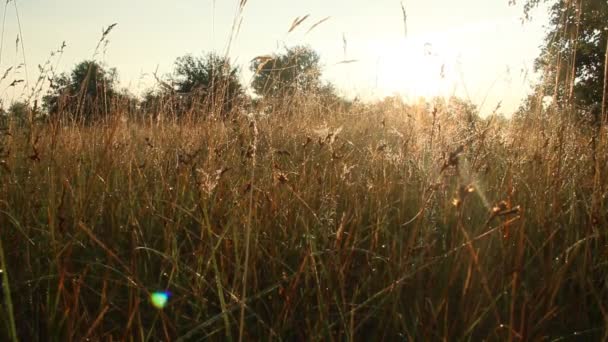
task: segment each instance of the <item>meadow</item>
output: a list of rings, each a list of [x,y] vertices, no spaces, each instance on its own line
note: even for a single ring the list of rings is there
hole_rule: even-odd
[[[598,43],[602,31],[590,29],[604,22],[597,8],[581,10],[584,2],[560,2],[553,7],[555,35],[550,35],[538,60],[545,77],[515,115],[505,118],[498,109],[483,117],[471,103],[455,98],[435,98],[407,104],[395,96],[376,101],[345,100],[337,95],[332,85],[320,82],[319,56],[309,49],[288,49],[284,55],[258,56],[252,60],[254,98],[250,97],[224,55],[210,54],[204,60],[188,56],[176,59],[177,81],[169,84],[156,76],[161,91],[135,101],[113,88],[117,73],[94,60],[104,53],[113,24],[104,29],[91,60],[78,64],[69,76],[54,73],[66,43],[39,70],[41,74],[26,102],[0,115],[0,341],[197,341],[206,340],[369,341],[535,341],[608,340],[608,155],[607,78],[608,48]],[[239,30],[246,0],[240,0],[227,49]],[[308,15],[294,19],[288,33],[306,21]],[[601,102],[601,115],[588,121],[589,113]],[[539,105],[552,92],[553,104]],[[329,17],[310,25],[308,32],[326,21]],[[561,5],[576,14],[566,17]],[[407,36],[406,9],[401,5]],[[540,2],[531,0],[526,11]],[[562,50],[552,37],[561,38]]]
[[[137,120],[116,109],[103,124],[83,125],[60,121],[34,122],[22,127],[9,121],[1,131],[0,205],[2,292],[1,339],[26,341],[145,340],[407,340],[599,340],[608,338],[608,275],[607,250],[608,139],[605,128],[594,129],[577,123],[571,116],[541,113],[508,120],[496,114],[483,118],[452,100],[410,106],[394,99],[376,103],[355,103],[348,107],[329,111],[315,102],[304,99],[286,109],[265,113],[244,111],[227,118]],[[168,299],[156,308],[149,298],[160,290]]]

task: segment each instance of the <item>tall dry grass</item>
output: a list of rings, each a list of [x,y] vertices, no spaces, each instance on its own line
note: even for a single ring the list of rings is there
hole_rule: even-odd
[[[236,116],[231,120],[207,120],[196,123],[159,125],[121,119],[94,126],[39,124],[26,130],[9,127],[3,136],[1,211],[4,280],[11,284],[3,292],[3,322],[12,315],[16,331],[4,324],[4,337],[19,336],[22,340],[145,339],[159,340],[243,339],[343,339],[406,340],[465,339],[606,339],[606,229],[606,138],[590,143],[590,134],[565,119],[536,122],[543,130],[525,121],[508,121],[495,116],[479,120],[456,101],[427,108],[388,101],[377,105],[355,105],[347,111],[324,113],[312,103],[293,108],[288,120],[280,115]],[[173,294],[166,308],[157,311],[148,301],[151,291],[168,290]],[[244,308],[242,334],[240,309]]]

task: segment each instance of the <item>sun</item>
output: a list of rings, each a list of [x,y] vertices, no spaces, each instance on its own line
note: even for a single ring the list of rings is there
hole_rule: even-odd
[[[377,80],[376,88],[384,95],[393,95],[397,94],[405,97],[414,99],[420,97],[431,98],[439,96],[444,97],[453,95],[456,85],[456,64],[458,57],[455,50],[450,45],[449,35],[433,34],[433,35],[405,38],[396,41],[380,43],[376,51],[380,51],[377,61]]]

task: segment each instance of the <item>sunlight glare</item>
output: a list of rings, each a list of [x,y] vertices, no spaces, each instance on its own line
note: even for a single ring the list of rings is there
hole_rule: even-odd
[[[434,35],[435,36],[405,38],[388,44],[380,43],[376,50],[381,52],[377,62],[377,89],[385,95],[393,95],[397,94],[412,99],[421,97],[450,96],[455,90],[454,68],[457,57],[446,36]]]

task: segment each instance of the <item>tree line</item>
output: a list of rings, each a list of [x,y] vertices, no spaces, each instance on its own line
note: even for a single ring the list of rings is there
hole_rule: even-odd
[[[261,102],[276,109],[285,109],[304,99],[314,98],[328,107],[346,102],[337,95],[332,84],[323,82],[319,55],[308,46],[296,46],[278,54],[257,57],[248,65],[254,75],[250,86],[256,96],[250,97],[241,81],[240,72],[228,58],[212,53],[201,56],[187,55],[176,59],[173,72],[167,81],[158,79],[159,89],[147,91],[141,100],[117,89],[117,71],[91,60],[78,63],[69,74],[64,73],[50,78],[49,92],[43,97],[41,112],[51,118],[60,116],[79,121],[93,121],[107,117],[112,113],[126,110],[148,115],[170,114],[176,117],[191,115],[211,115],[226,117],[236,109],[254,105]],[[608,0],[524,0],[524,18],[530,20],[532,11],[543,3],[549,6],[549,21],[546,33],[533,69],[542,76],[516,113],[517,117],[545,116],[559,113],[571,115],[577,120],[593,125],[608,121],[608,24]],[[25,103],[17,102],[10,107],[8,113],[22,121],[31,108]],[[551,106],[547,107],[543,101],[551,97]],[[512,5],[517,0],[508,0]]]
[[[266,105],[284,108],[297,98],[308,98],[315,96],[326,105],[331,106],[345,101],[337,95],[334,86],[321,80],[322,70],[318,53],[308,46],[298,46],[286,49],[283,53],[257,57],[251,61],[249,66],[254,75],[250,84],[255,96],[250,96],[241,80],[241,70],[232,64],[230,59],[215,53],[209,53],[199,56],[185,55],[176,59],[172,73],[163,79],[156,77],[157,87],[145,92],[140,99],[125,90],[119,90],[117,80],[118,71],[93,60],[85,60],[74,66],[71,72],[58,74],[48,78],[49,84],[48,91],[42,99],[41,108],[37,109],[39,116],[51,119],[57,118],[89,123],[108,118],[116,113],[125,112],[147,116],[170,115],[174,117],[193,116],[213,116],[226,118],[238,109],[250,108],[261,101]],[[27,121],[28,104],[16,101],[8,110],[9,115],[21,123]]]

